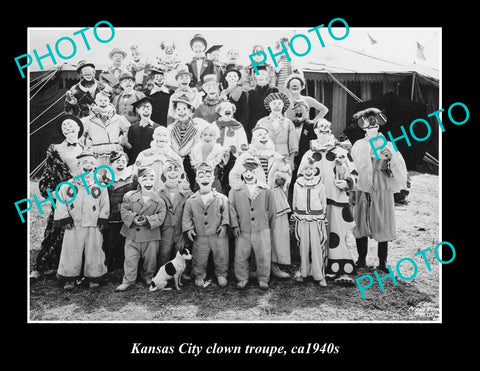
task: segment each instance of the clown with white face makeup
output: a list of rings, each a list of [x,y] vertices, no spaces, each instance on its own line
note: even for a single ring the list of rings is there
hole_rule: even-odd
[[[378,249],[379,269],[387,273],[389,272],[386,265],[388,252],[388,242],[396,239],[396,231],[394,194],[402,189],[406,189],[407,173],[405,162],[400,152],[395,151],[391,143],[386,141],[385,137],[379,133],[379,126],[386,124],[386,116],[378,108],[369,108],[356,113],[353,117],[358,120],[358,124],[365,132],[365,137],[356,141],[352,147],[351,154],[358,170],[358,182],[353,192],[351,201],[354,205],[354,215],[356,222],[356,226],[353,232],[356,239],[358,255],[357,268],[365,267],[368,248],[368,238],[374,238],[378,243]],[[378,160],[373,152],[370,140],[378,136],[384,137],[382,143],[388,143],[378,154]],[[373,145],[380,147],[374,140]],[[382,141],[382,137],[376,140]]]
[[[297,280],[301,281],[309,275],[323,287],[327,285],[325,272],[327,260],[327,251],[326,247],[327,239],[326,218],[327,206],[325,192],[325,187],[321,181],[318,170],[314,164],[314,160],[311,158],[301,164],[299,171],[303,175],[296,180],[294,187],[292,207],[293,207],[293,217],[295,221],[295,234],[299,244],[301,262],[300,271],[297,275]]]
[[[111,89],[108,85],[100,81],[95,78],[95,65],[87,61],[83,60],[77,64],[77,72],[80,77],[80,81],[69,89],[66,93],[65,107],[64,108],[65,113],[74,115],[80,118],[87,117],[90,113],[90,107],[94,100],[97,93],[105,89]]]
[[[201,118],[205,120],[210,123],[214,122],[217,117],[216,109],[218,106],[224,99],[219,96],[220,91],[220,87],[217,78],[216,74],[205,75],[203,82],[202,89],[205,94],[203,101],[198,107],[195,112],[193,117]]]
[[[275,228],[276,216],[275,196],[266,184],[257,180],[258,170],[260,166],[257,159],[248,157],[237,163],[243,169],[241,174],[243,181],[232,188],[229,194],[230,223],[235,241],[235,253],[234,266],[238,289],[243,289],[249,281],[249,259],[253,250],[255,254],[256,269],[258,282],[261,289],[267,289],[271,271],[271,230]]]
[[[154,58],[151,63],[152,67],[164,71],[165,82],[169,89],[175,89],[178,87],[178,83],[176,82],[175,77],[177,70],[182,66],[182,62],[176,50],[176,46],[174,42],[170,40],[165,40],[160,43],[160,51],[159,55]]]
[[[169,159],[173,159],[179,162],[182,161],[180,157],[170,146],[170,137],[167,128],[159,126],[154,129],[152,139],[150,143],[150,147],[139,153],[133,165],[133,173],[137,174],[139,169],[148,167],[152,169],[156,176],[154,190],[157,191],[161,187],[163,183],[161,175],[163,174],[165,162]]]
[[[83,151],[83,146],[80,140],[83,134],[83,125],[81,121],[78,117],[71,115],[63,115],[58,120],[57,126],[60,133],[65,139],[60,144],[51,144],[46,151],[45,165],[39,183],[39,190],[42,197],[49,198],[48,189],[55,198],[55,193],[53,192],[60,183],[68,180],[77,175],[78,171],[77,164],[77,156]],[[35,279],[47,273],[56,271],[58,264],[64,231],[61,229],[54,228],[54,209],[52,205],[51,211],[47,219],[47,223],[40,249],[35,262],[34,269],[31,273],[31,278]]]
[[[301,170],[308,163],[312,162],[324,186],[327,204],[326,211],[328,222],[327,231],[328,263],[326,267],[327,278],[333,278],[335,283],[343,283],[354,284],[351,275],[355,274],[355,264],[346,243],[347,233],[350,233],[355,225],[350,206],[348,192],[351,192],[356,183],[358,174],[354,163],[347,151],[342,148],[331,132],[331,125],[329,121],[322,119],[314,124],[314,130],[318,139],[311,141],[311,149],[304,154],[299,166],[298,179],[303,175]]]
[[[224,89],[221,91],[220,96],[222,98],[229,101],[234,104],[236,108],[234,118],[243,124],[246,124],[248,116],[248,100],[247,93],[240,84],[242,78],[242,74],[240,70],[232,66],[225,70],[224,75]]]
[[[147,59],[143,53],[141,47],[137,45],[130,45],[130,60],[126,64],[125,68],[134,76],[134,85],[135,89],[141,91],[146,82],[147,75],[146,71],[147,63]]]
[[[165,160],[163,172],[161,176],[163,184],[159,190],[158,194],[164,201],[167,206],[167,210],[164,222],[161,227],[161,236],[159,252],[157,259],[157,266],[163,266],[168,260],[172,259],[176,252],[180,250],[187,242],[182,232],[182,224],[183,212],[186,200],[193,194],[191,190],[184,187],[185,181],[185,174],[183,168],[182,163],[172,158]]]
[[[125,117],[116,113],[114,105],[110,101],[111,97],[109,91],[101,91],[96,94],[95,101],[90,107],[91,113],[90,115],[81,119],[85,129],[85,134],[87,138],[86,145],[97,157],[97,162],[98,166],[103,165],[108,165],[110,155],[112,151],[123,151],[123,146],[127,146],[127,137],[129,128],[131,124]]]
[[[125,247],[124,276],[121,285],[116,288],[116,291],[124,291],[136,283],[139,261],[143,258],[140,274],[147,287],[150,285],[156,270],[159,245],[159,241],[161,238],[160,227],[165,218],[166,212],[166,205],[163,199],[160,198],[154,190],[154,186],[156,178],[155,173],[150,168],[141,168],[138,172],[138,177],[139,189],[127,192],[124,196],[121,206],[121,216],[123,223],[121,230],[121,234],[125,237]]]
[[[290,165],[292,170],[294,167],[294,158],[298,151],[298,140],[294,125],[292,121],[284,116],[284,113],[290,104],[288,97],[284,94],[280,92],[270,94],[265,98],[264,103],[265,107],[270,111],[269,115],[259,120],[256,125],[258,127],[260,126],[268,129],[269,135],[274,143],[276,151],[283,156],[286,156],[289,160]]]
[[[97,288],[107,271],[105,264],[105,255],[102,248],[103,240],[101,229],[108,223],[109,209],[109,202],[108,193],[106,189],[97,185],[94,181],[92,174],[96,166],[96,159],[93,153],[84,150],[77,156],[78,162],[78,174],[83,174],[83,176],[64,184],[60,187],[58,195],[64,202],[57,202],[54,217],[54,223],[56,227],[65,229],[57,275],[58,279],[65,282],[64,290],[73,290],[76,279],[80,278],[82,265],[82,256],[85,256],[83,274],[88,281],[90,288]]]
[[[181,97],[186,97],[189,102],[189,104],[192,108],[192,114],[199,106],[202,102],[202,96],[197,87],[191,87],[192,80],[193,74],[188,70],[184,67],[179,67],[176,73],[175,77],[178,87],[172,95],[171,95],[169,104],[167,124],[172,123],[176,118],[175,108],[174,106],[174,101],[179,99]]]
[[[212,186],[214,179],[214,170],[208,163],[203,163],[198,166],[196,173],[196,181],[199,186],[199,190],[186,200],[183,216],[182,225],[183,231],[193,244],[192,274],[195,280],[195,286],[204,288],[209,254],[213,252],[214,270],[220,287],[227,286],[227,279],[229,256],[229,252],[227,231],[229,224],[229,211],[228,200],[226,196],[213,190]]]
[[[244,152],[238,157],[234,166],[230,172],[229,178],[232,189],[242,183],[241,177],[243,172],[242,164],[246,158],[253,158],[258,162],[259,166],[256,170],[258,183],[263,183],[273,190],[275,199],[276,213],[276,217],[275,228],[271,230],[272,252],[272,263],[271,267],[273,275],[278,278],[288,278],[291,276],[279,268],[278,264],[287,265],[291,265],[290,252],[290,238],[288,222],[288,214],[291,210],[287,198],[287,192],[291,179],[291,171],[288,159],[287,159],[274,150],[274,144],[270,137],[267,129],[261,126],[257,126],[252,132],[252,142],[247,151]]]
[[[126,52],[119,48],[115,47],[110,51],[109,55],[108,55],[112,62],[112,64],[106,67],[101,73],[99,77],[100,80],[111,87],[113,91],[113,96],[118,95],[121,91],[120,82],[119,78],[123,73],[128,72],[124,62],[127,56]]]

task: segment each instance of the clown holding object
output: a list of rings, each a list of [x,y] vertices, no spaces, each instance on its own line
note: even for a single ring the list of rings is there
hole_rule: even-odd
[[[358,182],[352,193],[351,202],[354,206],[354,218],[356,222],[356,226],[353,232],[356,239],[357,250],[359,256],[356,265],[358,269],[366,265],[366,257],[368,249],[368,237],[375,239],[378,243],[379,269],[388,273],[387,263],[388,241],[396,240],[396,231],[394,193],[406,188],[407,172],[405,162],[400,152],[396,152],[390,142],[380,151],[380,155],[377,160],[370,144],[370,139],[377,137],[381,140],[387,141],[378,131],[380,126],[386,124],[386,117],[378,108],[369,108],[352,115],[358,120],[358,124],[365,132],[365,137],[355,142],[351,150],[351,154],[358,170]]]

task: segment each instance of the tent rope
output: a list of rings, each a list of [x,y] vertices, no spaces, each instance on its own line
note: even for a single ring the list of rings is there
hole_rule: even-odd
[[[52,73],[48,79],[46,79],[46,80],[30,98],[29,100],[31,101],[35,96],[35,95],[39,93],[44,86],[54,77],[56,73]]]
[[[358,103],[364,102],[361,99],[352,92],[344,85],[329,72],[327,70],[326,72],[332,79],[335,82],[342,88]]]
[[[61,99],[64,97],[65,97],[66,93],[63,93],[59,98],[43,111],[36,117],[32,120],[30,121],[30,125],[46,112],[49,109],[53,106]]]
[[[32,135],[44,127],[48,124],[53,121],[65,113],[63,111],[58,114],[58,115],[51,119],[41,126],[33,131],[29,134]]]
[[[56,72],[56,70],[52,70],[54,71],[49,71],[40,77],[37,82],[31,86],[29,90],[32,91],[34,90],[46,80],[44,79],[48,79],[51,78],[52,74],[54,75]],[[31,83],[32,85],[32,82]]]
[[[44,166],[46,162],[46,157],[30,174],[30,178],[31,178]]]

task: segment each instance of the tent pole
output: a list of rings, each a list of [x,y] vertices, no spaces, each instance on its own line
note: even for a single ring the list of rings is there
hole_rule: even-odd
[[[416,73],[414,72],[412,76],[412,80],[411,95],[411,101],[413,101],[414,91],[415,83],[415,79]]]

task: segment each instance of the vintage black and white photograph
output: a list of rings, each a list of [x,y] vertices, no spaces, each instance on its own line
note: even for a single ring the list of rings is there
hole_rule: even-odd
[[[441,323],[442,268],[455,258],[454,246],[441,239],[441,147],[443,127],[439,117],[459,123],[469,114],[465,105],[441,101],[442,27],[353,27],[343,18],[325,19],[322,27],[117,27],[106,20],[87,27],[28,27],[28,55],[17,59],[18,72],[26,76],[28,89],[28,198],[15,203],[17,223],[26,223],[28,232],[28,323],[178,322],[187,323]]]

